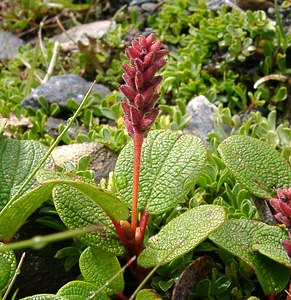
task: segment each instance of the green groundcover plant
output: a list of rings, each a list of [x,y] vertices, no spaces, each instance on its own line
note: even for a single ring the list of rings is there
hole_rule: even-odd
[[[267,299],[274,299],[275,295],[286,289],[289,281],[291,262],[288,255],[290,246],[288,231],[289,224],[286,220],[290,215],[290,194],[287,189],[291,187],[291,167],[275,149],[264,142],[244,135],[233,135],[221,142],[218,148],[221,161],[229,170],[224,174],[231,176],[251,195],[264,202],[270,199],[277,212],[276,217],[286,226],[269,225],[257,219],[232,218],[225,206],[216,203],[194,202],[190,205],[185,205],[196,184],[201,183],[211,155],[201,140],[196,136],[161,130],[149,130],[158,114],[156,103],[159,96],[157,88],[163,78],[155,74],[164,66],[167,52],[159,41],[152,34],[134,39],[125,52],[130,62],[122,65],[125,84],[121,86],[121,90],[127,99],[122,102],[125,126],[132,139],[123,149],[118,158],[114,172],[115,192],[102,188],[86,177],[57,171],[49,155],[75,119],[88,97],[90,91],[62,133],[48,150],[35,141],[13,140],[1,137],[0,142],[1,155],[0,176],[0,236],[3,242],[0,248],[0,296],[6,299],[21,265],[17,265],[13,250],[27,247],[40,248],[49,242],[76,236],[86,247],[79,259],[81,277],[64,285],[56,294],[43,294],[28,296],[25,300],[56,299],[60,300],[81,299],[163,299],[158,294],[161,289],[153,289],[155,281],[162,273],[163,268],[169,271],[174,263],[210,242],[214,252],[223,252],[238,258],[255,276]],[[35,237],[31,240],[8,244],[14,235],[32,213],[51,197],[57,212],[69,231],[45,237]],[[206,297],[210,298],[220,292],[222,299],[229,299],[231,293],[235,293],[233,285],[212,278],[215,282],[209,290],[212,283],[206,279],[200,283],[201,295],[193,293],[193,299]],[[126,278],[123,274],[127,267],[135,279],[135,290],[128,295]],[[184,207],[179,213],[172,213],[179,207]],[[252,297],[251,288],[244,296]],[[274,201],[277,189],[279,202]],[[159,285],[167,291],[161,280]]]

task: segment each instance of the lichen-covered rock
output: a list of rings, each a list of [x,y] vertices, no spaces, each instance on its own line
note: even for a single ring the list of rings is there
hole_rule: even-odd
[[[69,161],[77,164],[79,158],[85,155],[91,156],[91,161],[88,169],[95,171],[95,182],[98,183],[103,178],[107,178],[110,171],[113,171],[117,157],[117,154],[111,151],[100,143],[90,142],[92,143],[85,143],[65,145],[57,147],[52,151],[52,156],[56,164],[62,166],[64,163]]]
[[[40,106],[38,102],[39,97],[43,97],[47,100],[49,104],[55,103],[59,105],[61,111],[67,111],[67,100],[70,99],[75,100],[79,105],[92,84],[81,77],[75,74],[65,74],[67,75],[54,76],[47,82],[39,86],[30,93],[22,102],[22,106],[26,108],[30,106],[34,108],[39,108]],[[111,92],[106,86],[99,84],[95,84],[92,93],[99,93],[101,97],[104,97]]]
[[[192,99],[187,105],[186,112],[191,118],[189,122],[184,130],[185,133],[190,133],[199,137],[205,141],[208,134],[209,133],[214,131],[214,123],[215,125],[213,114],[217,112],[217,107],[213,104],[204,96],[200,95]]]
[[[24,41],[14,35],[9,32],[3,31],[0,30],[0,59],[5,59],[9,60],[13,58],[17,53],[19,46],[20,46],[24,44]]]

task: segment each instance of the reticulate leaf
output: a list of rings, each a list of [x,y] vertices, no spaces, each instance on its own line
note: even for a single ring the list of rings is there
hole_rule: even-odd
[[[113,255],[107,252],[101,251],[93,247],[87,247],[82,253],[80,257],[79,264],[81,272],[85,280],[94,284],[99,287],[103,286],[104,284],[120,271],[121,268],[118,259]],[[105,291],[110,295],[116,292],[122,292],[124,288],[124,282],[122,274],[117,276],[113,281],[106,285]]]
[[[0,155],[1,159],[0,164],[0,211],[16,193],[22,184],[27,178],[30,173],[35,169],[41,158],[45,155],[47,151],[46,147],[35,141],[27,140],[17,140],[0,138]],[[19,196],[24,195],[25,193],[38,185],[35,179],[32,179],[26,186]],[[48,160],[46,165],[53,163]]]
[[[176,132],[158,130],[150,131],[144,142],[142,150],[141,166],[139,190],[139,200],[138,207],[139,211],[147,210],[152,214],[156,214],[161,213],[175,206],[176,204],[184,201],[187,194],[204,168],[206,157],[206,151],[202,141],[199,138],[192,135],[181,135]],[[132,197],[133,158],[133,144],[131,141],[121,152],[118,158],[115,169],[116,179],[116,186],[122,198],[127,202],[130,208]]]
[[[234,135],[224,140],[218,147],[218,150],[224,162],[239,182],[252,193],[258,197],[263,198],[272,198],[274,191],[274,187],[282,188],[291,186],[291,169],[287,162],[283,159],[277,151],[266,143],[257,139],[246,136]]]
[[[144,289],[140,291],[137,294],[137,295],[135,299],[138,300],[162,300],[162,298],[161,296],[157,294],[155,290],[148,289]]]
[[[93,225],[97,225],[97,231],[84,234],[78,237],[82,242],[89,246],[96,246],[102,250],[107,251],[116,255],[120,255],[124,253],[124,248],[118,238],[114,227],[110,219],[107,215],[96,202],[68,184],[57,184],[53,189],[53,200],[57,211],[64,224],[70,229],[76,229],[86,227]]]
[[[174,219],[164,226],[157,235],[150,238],[147,243],[145,248],[138,258],[138,264],[146,268],[152,267],[158,264],[164,264],[190,251],[207,238],[209,234],[218,228],[225,220],[225,212],[222,207],[214,205],[203,205],[189,210]]]
[[[2,252],[1,250],[0,253],[0,299],[3,294],[7,288],[12,278],[16,271],[17,265],[16,257],[15,256],[13,251],[9,250]],[[0,243],[0,248],[5,244],[1,243]]]
[[[109,193],[103,190],[91,182],[85,181],[85,178],[78,177],[72,178],[68,176],[51,171],[47,170],[42,170],[37,173],[37,179],[42,185],[47,184],[65,184],[73,187],[80,192],[88,197],[101,207],[108,215],[114,219],[119,220],[128,218],[129,213],[128,209],[125,204],[112,194]]]
[[[30,296],[20,299],[23,300],[69,300],[66,298],[64,298],[60,296],[51,294],[39,294],[37,295]]]
[[[266,295],[276,292],[282,291],[286,286],[288,282],[290,272],[288,268],[274,261],[258,252],[253,251],[254,238],[257,232],[269,225],[267,225],[261,222],[250,220],[240,220],[234,219],[227,221],[216,231],[209,235],[209,239],[211,240],[220,247],[226,250],[241,259],[253,268],[262,287]]]
[[[0,238],[4,240],[9,240],[21,226],[25,223],[27,219],[37,208],[41,206],[43,202],[44,202],[50,198],[53,185],[53,184],[40,186],[28,192],[24,195],[14,201],[8,202],[4,208],[0,213]]]
[[[60,296],[65,297],[61,299],[70,300],[89,300],[87,299],[94,300],[109,300],[110,298],[106,294],[104,290],[97,292],[99,288],[95,285],[91,283],[82,281],[79,281],[75,280],[77,281],[72,281],[63,286],[58,292],[57,295]]]
[[[273,260],[290,268],[291,266],[291,261],[286,251],[279,241],[289,239],[287,232],[281,228],[277,226],[270,226],[266,225],[266,226],[260,229],[254,234],[252,247],[253,251],[257,251]]]

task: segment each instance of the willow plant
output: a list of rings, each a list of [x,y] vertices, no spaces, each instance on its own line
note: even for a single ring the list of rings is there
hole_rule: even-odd
[[[142,245],[148,217],[148,212],[145,211],[141,213],[139,225],[138,222],[138,195],[142,144],[144,139],[155,120],[158,114],[157,102],[159,95],[157,88],[162,80],[162,76],[156,74],[164,65],[166,61],[163,57],[169,52],[165,49],[162,49],[162,43],[156,40],[153,33],[148,36],[140,35],[138,39],[132,40],[131,45],[126,49],[125,53],[129,60],[129,64],[121,64],[124,71],[123,78],[125,82],[120,88],[126,98],[121,104],[124,114],[124,121],[126,129],[133,140],[134,148],[133,180],[132,191],[132,209],[131,224],[124,220],[120,223],[122,230],[118,230],[121,234],[120,238],[126,246],[134,244],[135,252],[139,252]]]

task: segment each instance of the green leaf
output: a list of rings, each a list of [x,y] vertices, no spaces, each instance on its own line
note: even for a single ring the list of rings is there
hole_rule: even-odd
[[[87,299],[94,300],[108,300],[110,299],[106,294],[104,290],[97,293],[98,289],[98,287],[94,284],[82,281],[71,281],[65,285],[58,291],[57,295],[64,297],[60,299],[71,300],[89,300]]]
[[[93,247],[87,247],[83,252],[80,257],[79,263],[81,272],[85,280],[94,284],[99,287],[103,285],[109,280],[117,273],[119,272],[121,268],[118,259],[113,255],[107,252],[101,251]],[[119,275],[109,284],[107,284],[105,290],[110,296],[116,292],[122,292],[124,288],[124,283],[123,276]]]
[[[258,252],[253,251],[253,245],[257,232],[264,228],[268,228],[269,225],[267,225],[261,222],[250,220],[237,220],[233,219],[227,221],[216,231],[209,235],[209,239],[211,240],[220,247],[226,250],[241,259],[253,268],[262,287],[266,295],[276,292],[282,291],[286,286],[289,279],[290,269],[274,261]],[[275,245],[273,249],[278,248]]]
[[[66,184],[57,184],[53,189],[53,200],[57,211],[64,224],[70,229],[76,229],[86,227],[93,225],[97,225],[98,228],[97,232],[89,232],[77,238],[89,246],[96,246],[102,250],[107,251],[116,255],[122,255],[124,252],[124,248],[118,238],[114,227],[110,219],[100,207],[90,198],[71,186]]]
[[[23,298],[20,300],[68,300],[67,298],[63,298],[63,297],[51,294],[37,294],[39,295],[35,295]]]
[[[265,226],[256,232],[254,235],[252,247],[253,251],[257,251],[273,260],[290,268],[291,266],[291,261],[286,251],[279,241],[289,239],[287,232],[281,228],[277,226]]]
[[[38,181],[42,184],[65,184],[73,187],[83,194],[87,196],[105,211],[111,218],[119,220],[123,219],[127,219],[129,214],[128,210],[125,204],[112,194],[107,192],[100,188],[90,181],[89,182],[83,177],[78,177],[72,178],[66,175],[43,169],[37,173],[37,177]]]
[[[187,194],[204,168],[206,161],[206,152],[205,147],[199,138],[191,135],[180,135],[176,132],[158,130],[154,130],[149,133],[143,145],[141,167],[139,191],[139,211],[146,209],[153,214],[159,214],[175,206],[176,204],[184,201]],[[132,190],[133,162],[133,145],[131,141],[122,151],[119,156],[117,161],[115,170],[116,178],[116,186],[122,198],[131,206]]]
[[[209,234],[218,228],[225,220],[225,212],[222,207],[214,205],[203,205],[189,210],[171,221],[161,229],[159,233],[148,240],[146,247],[140,255],[138,259],[138,264],[146,268],[152,267],[158,264],[164,264],[190,251],[207,238]]]
[[[0,213],[0,235],[1,239],[5,240],[9,240],[21,226],[25,223],[27,219],[44,201],[48,200],[51,195],[51,191],[53,187],[53,184],[48,185],[40,186],[27,193],[21,197],[12,202],[10,201],[4,208]]]
[[[12,278],[16,271],[17,265],[16,257],[15,256],[13,251],[9,250],[8,250],[4,252],[0,252],[0,298],[7,288]],[[4,245],[3,243],[0,243],[0,247]]]
[[[161,300],[162,298],[161,296],[156,293],[156,291],[148,289],[144,289],[142,290],[137,293],[136,300]]]
[[[252,193],[258,197],[263,198],[271,198],[274,193],[274,187],[291,187],[291,169],[287,162],[283,160],[283,159],[277,151],[264,142],[257,139],[246,136],[234,135],[223,141],[218,147],[219,152],[226,165],[241,184]]]
[[[0,211],[4,207],[17,191],[28,176],[34,169],[40,160],[48,150],[38,142],[27,140],[7,140],[3,138],[0,138],[0,155],[1,159],[0,164]],[[20,195],[22,195],[38,185],[35,179],[32,179],[26,186]],[[52,164],[49,160],[46,165]]]

